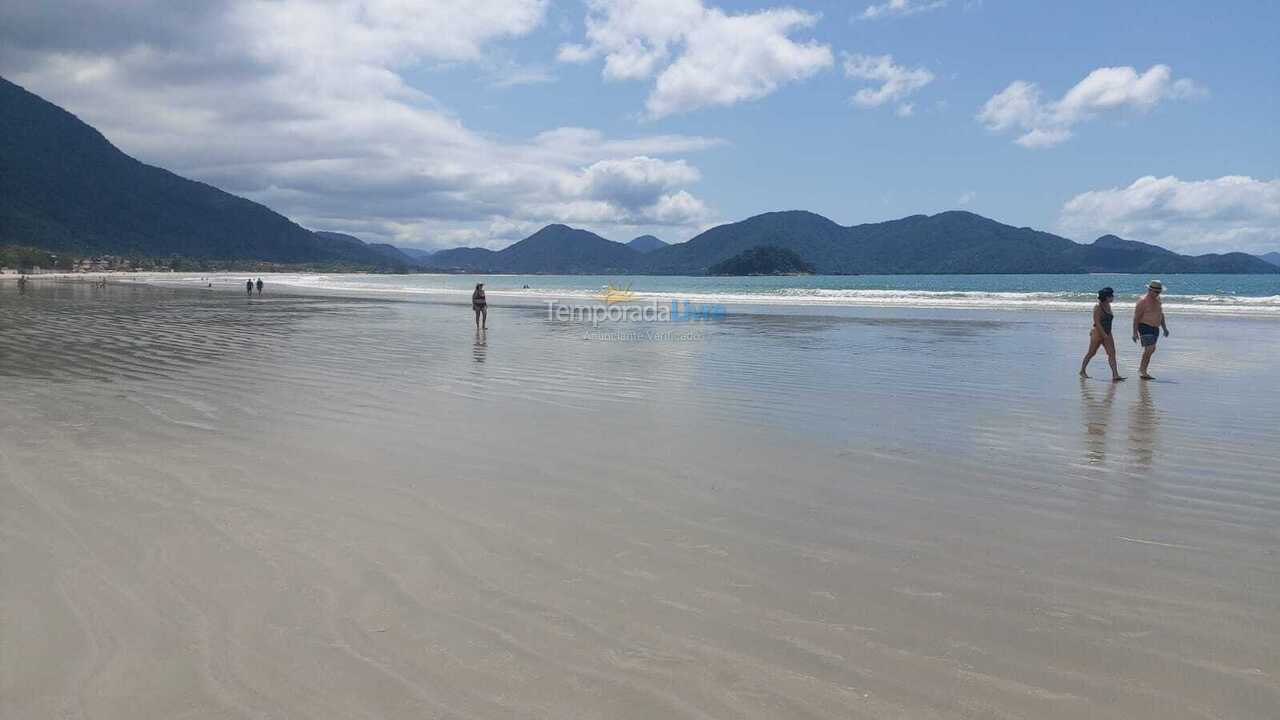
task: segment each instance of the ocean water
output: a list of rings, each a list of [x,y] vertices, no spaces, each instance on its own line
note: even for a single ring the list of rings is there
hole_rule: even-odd
[[[506,275],[459,275],[279,274],[266,277],[269,285],[348,294],[385,294],[466,296],[477,282],[485,282],[489,298],[534,304],[553,298],[594,298],[607,286],[631,289],[636,300],[686,300],[704,303],[746,304],[760,306],[873,306],[1044,309],[1080,310],[1093,304],[1098,289],[1108,285],[1117,291],[1116,307],[1132,306],[1149,278],[1130,274],[1038,275],[898,275],[746,277]],[[1166,287],[1165,304],[1171,310],[1218,314],[1280,315],[1280,275],[1162,275]],[[187,284],[242,283],[244,275],[181,275],[162,278],[166,282]]]

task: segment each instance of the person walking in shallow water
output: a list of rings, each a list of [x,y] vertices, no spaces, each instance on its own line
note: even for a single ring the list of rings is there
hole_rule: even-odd
[[[1111,303],[1114,298],[1114,290],[1108,286],[1098,292],[1098,301],[1093,310],[1093,322],[1088,349],[1083,359],[1079,373],[1081,378],[1088,378],[1087,366],[1095,355],[1100,347],[1105,348],[1112,375],[1112,382],[1118,382],[1127,379],[1119,374],[1117,364],[1117,355],[1112,332],[1114,314],[1111,309]]]
[[[483,283],[477,283],[472,295],[472,305],[475,316],[477,328],[483,329],[487,329],[487,302]]]
[[[1164,337],[1168,338],[1169,334],[1160,298],[1164,285],[1158,280],[1152,280],[1147,284],[1148,292],[1136,303],[1133,324],[1133,341],[1141,344],[1143,351],[1140,367],[1140,377],[1147,380],[1154,379],[1147,371],[1151,358],[1155,351],[1162,329]]]
[[[254,287],[252,279],[246,279],[246,292],[248,297],[252,298],[253,292]]]
[[[257,278],[256,285],[257,295],[260,297],[263,291],[264,284],[262,278]]]

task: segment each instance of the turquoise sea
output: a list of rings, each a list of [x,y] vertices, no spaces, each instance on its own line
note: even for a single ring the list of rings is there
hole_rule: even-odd
[[[534,303],[553,298],[595,298],[604,287],[629,288],[639,300],[687,299],[691,301],[768,306],[876,306],[994,308],[1058,308],[1076,310],[1093,303],[1097,290],[1107,285],[1115,289],[1119,308],[1132,304],[1150,278],[1127,274],[1037,275],[894,275],[739,277],[650,276],[461,275],[276,274],[265,277],[269,285],[352,294],[394,294],[429,296],[463,296],[470,293],[476,282],[484,282],[491,300]],[[1166,287],[1165,299],[1167,307],[1198,312],[1280,316],[1280,275],[1198,275],[1161,275]],[[164,278],[184,284],[244,282],[242,275],[181,275]]]

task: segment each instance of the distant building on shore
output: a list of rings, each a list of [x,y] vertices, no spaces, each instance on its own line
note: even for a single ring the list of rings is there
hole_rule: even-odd
[[[119,269],[127,269],[127,264],[122,257],[109,256],[96,256],[89,258],[82,258],[75,263],[73,270],[75,272],[104,272]]]

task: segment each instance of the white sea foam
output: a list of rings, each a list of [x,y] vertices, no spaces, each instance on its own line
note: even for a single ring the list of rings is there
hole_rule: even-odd
[[[1093,292],[1007,291],[781,287],[754,290],[712,291],[692,287],[688,290],[633,291],[632,300],[657,302],[686,301],[694,303],[768,306],[957,308],[966,309],[1047,309],[1078,310],[1092,306],[1096,297]],[[466,298],[471,293],[470,278],[460,285],[460,275],[353,275],[285,274],[268,276],[269,285],[337,293]],[[1230,294],[1167,294],[1164,303],[1168,310],[1194,313],[1280,317],[1280,295],[1246,296]],[[575,287],[501,288],[492,275],[487,296],[537,302],[556,299],[590,301],[598,298],[603,287]],[[242,275],[208,276],[151,276],[151,281],[187,284],[203,283],[213,279],[223,282],[239,281]],[[1117,309],[1133,308],[1133,300],[1119,300],[1114,304]],[[545,277],[562,283],[568,278]]]

